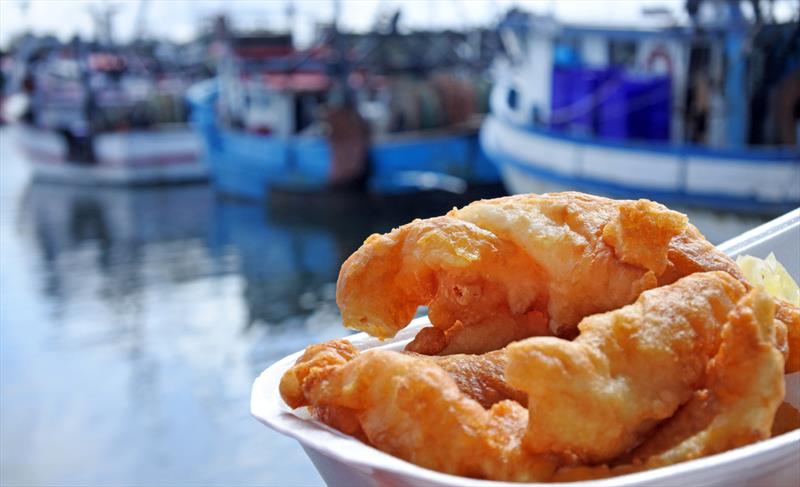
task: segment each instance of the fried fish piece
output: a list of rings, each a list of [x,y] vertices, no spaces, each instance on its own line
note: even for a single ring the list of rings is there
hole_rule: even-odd
[[[643,290],[668,284],[693,273],[717,270],[727,272],[751,288],[737,264],[717,249],[681,214],[649,200],[615,200],[573,192],[523,195],[478,201],[440,217],[412,222],[384,235],[373,235],[343,264],[337,284],[337,300],[345,326],[382,338],[391,337],[408,324],[419,305],[428,305],[432,327],[423,329],[406,349],[427,355],[464,353],[480,354],[530,336],[555,335],[571,339],[577,335],[577,324],[584,316],[611,310],[633,302]],[[800,371],[800,310],[778,299],[776,315],[784,329],[777,332],[786,339],[778,343],[787,358],[786,372]]]
[[[770,437],[777,411],[783,402],[785,391],[783,375],[784,357],[776,348],[774,301],[760,289],[754,289],[738,302],[722,330],[719,350],[708,364],[703,385],[677,413],[659,425],[658,429],[632,452],[615,461],[612,465],[572,467],[563,468],[553,477],[553,481],[573,481],[604,477],[664,466],[725,451]]]
[[[722,342],[718,352],[708,366],[704,389],[696,392],[688,403],[630,455],[636,461],[641,461],[652,468],[716,453],[764,439],[769,438],[776,412],[785,397],[784,358],[776,347],[774,312],[774,301],[760,289],[755,289],[737,304],[722,332]]]
[[[730,260],[709,258],[704,252],[718,252],[710,244],[705,248],[692,240],[701,235],[686,236],[684,246],[694,254],[683,259],[689,264],[673,265],[668,256],[681,250],[670,243],[688,228],[686,216],[651,201],[619,201],[577,193],[556,193],[541,195],[525,195],[479,201],[441,217],[415,221],[384,235],[373,235],[343,264],[337,284],[337,300],[345,326],[382,338],[391,337],[408,324],[419,305],[427,305],[434,330],[427,330],[408,346],[408,350],[427,354],[484,353],[525,337],[550,334],[571,337],[577,332],[575,327],[582,317],[631,303],[642,291],[681,277],[681,269],[708,263],[731,266],[731,272],[738,271]]]
[[[288,400],[297,406],[310,405],[318,409],[333,411],[337,421],[342,421],[341,412],[346,411],[344,425],[354,418],[359,422],[358,431],[374,446],[386,452],[421,466],[447,473],[471,477],[520,481],[535,481],[547,479],[562,462],[551,455],[529,455],[520,445],[528,417],[527,410],[516,401],[502,400],[487,409],[459,389],[455,380],[429,357],[384,350],[368,350],[351,359],[348,353],[342,354],[342,365],[330,365],[329,353],[340,353],[340,347],[333,347],[328,350],[317,348],[305,355],[295,367],[296,374],[290,369],[290,383],[300,380],[302,392],[301,401]],[[315,354],[320,355],[320,365],[316,364]],[[321,414],[323,422],[329,418]]]
[[[544,274],[535,262],[519,248],[472,224],[451,217],[439,217],[426,220],[416,220],[385,235],[373,235],[343,264],[337,284],[337,299],[345,326],[364,331],[381,338],[391,337],[408,324],[420,304],[428,304],[430,321],[448,329],[459,321],[465,329],[481,323],[503,322],[503,326],[495,326],[493,340],[475,350],[468,346],[449,352],[478,353],[501,347],[510,341],[548,332],[546,321],[538,310],[545,301]]]
[[[531,417],[524,443],[533,452],[567,452],[590,464],[607,462],[638,444],[660,421],[673,415],[678,408],[689,399],[703,381],[707,365],[719,348],[721,329],[736,303],[745,293],[745,287],[737,280],[725,272],[694,273],[671,285],[646,291],[632,304],[614,311],[587,317],[578,326],[581,334],[572,342],[550,337],[534,337],[509,345],[506,378],[510,385],[527,392]]]

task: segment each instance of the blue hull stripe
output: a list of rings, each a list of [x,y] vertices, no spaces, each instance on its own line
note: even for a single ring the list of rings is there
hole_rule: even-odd
[[[264,198],[268,186],[306,190],[324,190],[329,186],[331,151],[326,139],[316,137],[297,137],[286,139],[212,128],[204,133],[215,184],[224,192],[256,199]],[[372,171],[369,187],[377,193],[393,193],[420,190],[403,182],[397,175],[413,171],[447,175],[462,179],[470,184],[500,183],[500,176],[496,168],[480,149],[477,132],[458,135],[438,134],[434,136],[404,138],[377,143],[370,148]]]
[[[540,180],[592,193],[604,194],[615,197],[632,199],[641,198],[646,198],[665,203],[704,207],[737,212],[772,214],[786,212],[800,205],[800,201],[774,202],[768,202],[747,198],[739,198],[713,194],[691,193],[650,189],[636,189],[611,183],[585,178],[578,178],[562,175],[533,166],[517,159],[509,155],[487,150],[488,156],[501,167],[508,166]]]
[[[678,145],[653,142],[630,141],[617,141],[585,136],[566,134],[530,125],[521,125],[495,115],[491,115],[493,119],[511,129],[522,133],[532,133],[537,135],[571,143],[597,147],[610,148],[635,152],[647,152],[659,154],[667,154],[685,157],[699,157],[708,158],[707,162],[758,164],[768,159],[771,163],[800,165],[800,151],[790,148],[783,149],[775,148],[752,148],[745,150],[708,148],[692,145]]]

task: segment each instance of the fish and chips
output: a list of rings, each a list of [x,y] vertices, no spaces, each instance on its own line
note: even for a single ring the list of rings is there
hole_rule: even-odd
[[[514,196],[476,202],[441,217],[415,221],[382,235],[373,235],[343,264],[337,285],[337,299],[345,326],[382,338],[392,337],[410,322],[419,306],[427,306],[432,326],[421,329],[403,352],[381,349],[360,351],[344,338],[310,346],[281,379],[280,394],[291,408],[307,407],[314,418],[383,451],[423,467],[464,477],[523,482],[555,482],[601,478],[664,466],[732,449],[797,427],[800,413],[784,400],[784,373],[800,371],[800,313],[797,306],[769,293],[703,237],[682,214],[647,200],[620,201],[577,193]]]

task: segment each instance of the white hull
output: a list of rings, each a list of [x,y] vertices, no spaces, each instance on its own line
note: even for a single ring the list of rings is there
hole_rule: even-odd
[[[39,179],[77,184],[128,185],[159,184],[169,184],[205,180],[209,174],[204,162],[201,140],[188,126],[161,130],[136,131],[96,135],[93,145],[96,163],[79,163],[68,160],[68,145],[65,137],[58,132],[38,129],[27,126],[17,126],[15,134],[19,145],[30,161],[35,177]]]
[[[499,167],[506,187],[512,193],[542,192],[566,189],[577,189],[619,197],[647,197],[676,204],[743,211],[778,211],[800,206],[800,158],[794,153],[779,153],[772,157],[763,152],[739,152],[740,156],[721,152],[655,148],[650,150],[648,146],[594,143],[518,126],[490,115],[481,130],[481,143],[487,154]]]

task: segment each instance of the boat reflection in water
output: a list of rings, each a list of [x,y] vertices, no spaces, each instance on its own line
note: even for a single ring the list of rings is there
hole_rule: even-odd
[[[23,211],[26,234],[33,239],[43,264],[47,296],[66,309],[85,298],[98,298],[119,319],[135,321],[147,313],[162,313],[156,307],[165,305],[174,288],[189,287],[200,282],[235,282],[242,304],[241,316],[230,316],[218,326],[236,326],[241,332],[258,325],[287,329],[286,333],[296,336],[310,316],[315,323],[323,321],[341,334],[334,300],[335,282],[340,264],[378,224],[373,220],[348,223],[344,228],[288,211],[277,211],[280,215],[277,220],[271,218],[263,206],[218,199],[207,186],[186,186],[129,190],[122,188],[89,188],[34,182],[26,194]],[[188,291],[186,305],[214,306],[215,296],[194,296]]]
[[[33,312],[20,303],[12,321],[31,321],[26,327],[16,326],[4,333],[4,354],[25,342],[34,342],[35,350],[27,350],[4,372],[23,377],[6,414],[19,420],[19,425],[2,429],[3,443],[26,443],[25,455],[38,459],[32,463],[8,451],[4,463],[24,466],[8,474],[8,480],[54,482],[157,484],[172,479],[190,484],[321,483],[316,473],[309,470],[302,452],[294,443],[253,427],[247,406],[252,378],[273,361],[312,342],[344,335],[333,298],[339,262],[360,244],[366,230],[352,224],[346,231],[305,222],[288,212],[278,222],[270,220],[263,207],[217,200],[208,186],[141,189],[90,188],[34,183],[25,191],[14,226],[22,258],[16,263],[4,258],[4,271],[16,269],[15,275],[33,275],[29,299]]]
[[[248,327],[260,324],[287,326],[295,329],[311,315],[335,322],[337,318],[333,301],[341,244],[332,233],[318,228],[277,224],[268,218],[262,206],[235,202],[221,202],[214,208],[214,230],[208,246],[218,261],[234,258],[243,283],[242,295],[247,305],[247,316],[243,326]]]

